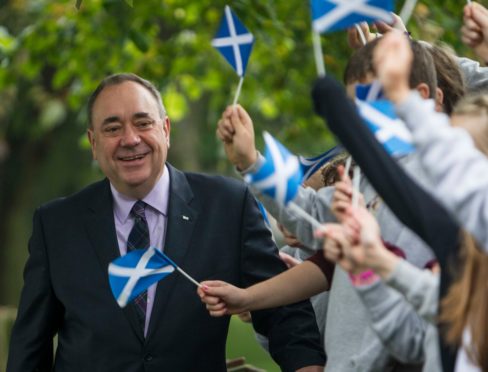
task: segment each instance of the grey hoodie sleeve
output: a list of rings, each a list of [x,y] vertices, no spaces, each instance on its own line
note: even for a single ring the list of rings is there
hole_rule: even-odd
[[[461,57],[456,57],[456,60],[460,68],[464,78],[468,92],[477,92],[488,89],[488,67],[481,67],[478,62],[467,58]]]
[[[357,292],[369,313],[371,322],[371,326],[390,354],[403,363],[421,363],[425,360],[424,345],[426,331],[428,324],[424,319],[419,316],[411,304],[397,291],[388,287],[383,281],[379,280],[370,285],[356,287]]]
[[[438,308],[439,286],[439,276],[428,270],[419,269],[408,262],[404,260],[400,260],[391,275],[385,282],[391,287],[395,289],[405,296],[406,300],[410,303],[420,316],[429,322],[435,325],[435,320]]]
[[[316,251],[322,249],[322,242],[314,238],[314,227],[307,221],[293,213],[294,212],[279,204],[273,199],[265,195],[260,195],[259,197],[265,208],[288,230],[304,245],[311,248]],[[308,186],[307,188],[300,186],[296,198],[292,201],[321,223],[336,221],[329,207],[331,202],[334,191],[334,187],[325,187],[316,191]]]
[[[257,190],[251,187],[254,194],[257,195],[265,208],[271,215],[298,239],[301,243],[315,251],[322,249],[322,242],[314,238],[314,228],[310,223],[293,213],[294,212],[278,203],[272,198],[262,194]],[[321,223],[330,222],[335,222],[335,218],[330,209],[332,198],[334,191],[334,187],[326,187],[322,188],[317,191],[309,187],[304,187],[300,186],[297,195],[293,201],[296,204]],[[247,169],[239,173],[243,176],[258,169],[264,161],[263,157],[258,151],[258,157],[257,162]],[[311,252],[306,252],[310,255],[314,254]]]
[[[450,128],[449,118],[444,114],[435,112],[433,102],[422,100],[417,92],[412,92],[406,100],[397,106],[397,112],[410,130],[422,164],[433,186],[431,192],[453,215],[462,226],[471,233],[484,248],[488,251],[488,187],[488,158],[476,149],[471,138],[467,132],[460,128]]]

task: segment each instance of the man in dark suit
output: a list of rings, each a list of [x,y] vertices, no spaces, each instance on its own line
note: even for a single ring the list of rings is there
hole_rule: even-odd
[[[239,286],[247,286],[277,274],[284,269],[255,201],[245,185],[235,180],[179,171],[165,162],[170,142],[170,123],[158,92],[152,84],[132,74],[120,74],[105,78],[88,102],[89,120],[88,134],[93,153],[107,179],[91,185],[76,194],[41,206],[35,213],[18,316],[12,332],[7,372],[52,371],[90,371],[113,372],[166,371],[225,371],[225,347],[229,318],[211,318],[197,295],[193,284],[177,273],[150,287],[141,299],[123,309],[118,306],[109,287],[107,270],[109,262],[129,250],[137,226],[144,226],[138,231],[155,247],[162,248],[167,255],[198,280],[221,279]],[[255,330],[269,337],[271,354],[283,370],[317,371],[323,368],[324,358],[312,309],[307,301],[287,307],[252,313]],[[58,346],[53,360],[53,337],[58,333]]]

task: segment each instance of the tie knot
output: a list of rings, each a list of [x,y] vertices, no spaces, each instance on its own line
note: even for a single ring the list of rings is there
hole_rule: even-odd
[[[138,200],[133,206],[131,210],[131,214],[135,217],[138,217],[145,220],[145,211],[146,203],[140,200]]]

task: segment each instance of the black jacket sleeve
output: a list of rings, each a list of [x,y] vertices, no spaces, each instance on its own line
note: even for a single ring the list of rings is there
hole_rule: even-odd
[[[58,327],[59,320],[62,316],[62,308],[56,298],[52,289],[40,215],[40,209],[34,214],[33,232],[29,244],[29,257],[24,272],[24,288],[22,292],[17,318],[12,331],[7,368],[7,372],[51,371],[53,362],[53,339]]]

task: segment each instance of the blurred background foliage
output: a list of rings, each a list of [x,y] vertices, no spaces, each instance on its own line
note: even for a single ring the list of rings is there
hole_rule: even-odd
[[[21,274],[27,254],[27,242],[31,229],[31,219],[34,208],[47,200],[72,193],[101,176],[91,157],[85,134],[86,120],[85,101],[102,77],[112,73],[126,71],[134,72],[154,82],[161,90],[172,124],[172,144],[169,161],[181,169],[233,174],[215,134],[215,127],[220,114],[232,100],[238,81],[236,74],[210,45],[226,2],[219,0],[83,0],[78,10],[75,6],[76,0],[0,0],[0,238],[0,304],[17,305],[22,283]],[[250,0],[233,0],[230,5],[257,39],[249,62],[240,102],[251,113],[258,135],[265,128],[282,141],[294,152],[308,156],[316,155],[334,145],[334,140],[319,119],[313,115],[309,91],[316,74],[311,45],[310,20],[308,1]],[[447,0],[443,1],[419,0],[408,26],[414,38],[435,42],[442,39],[461,55],[470,55],[458,38],[464,1]],[[350,52],[343,32],[325,35],[321,38],[327,71],[340,79]],[[404,1],[397,1],[398,12]],[[258,147],[262,147],[262,139],[258,136]]]

